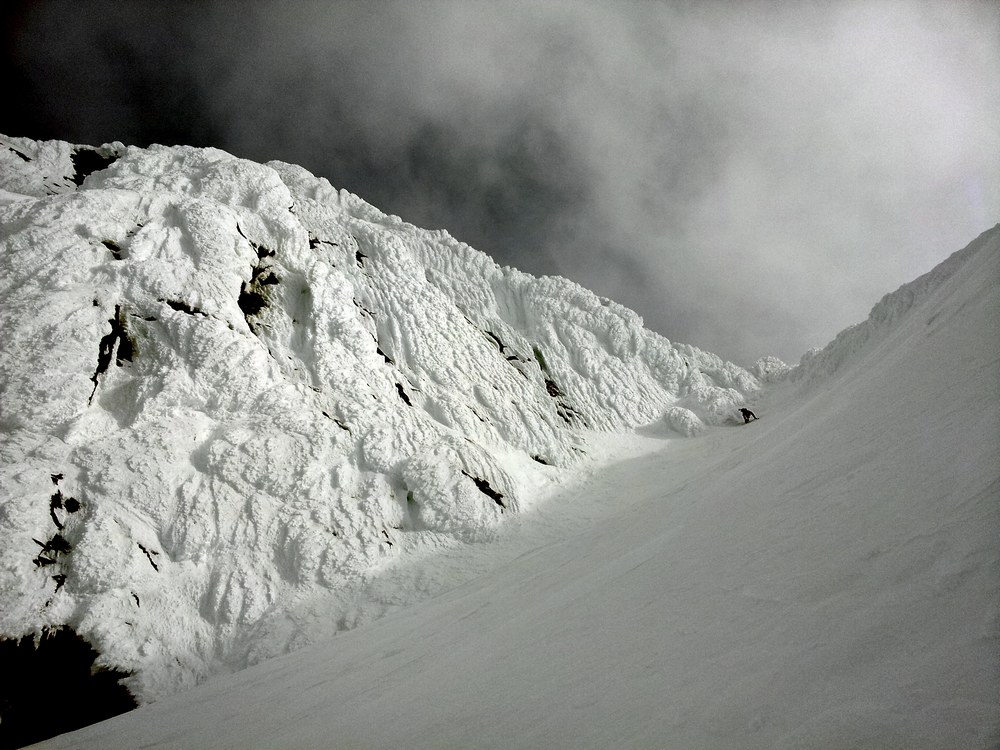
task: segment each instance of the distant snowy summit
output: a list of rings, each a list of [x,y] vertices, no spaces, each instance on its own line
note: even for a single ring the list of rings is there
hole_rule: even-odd
[[[587,459],[583,434],[662,422],[685,435],[724,421],[784,364],[765,359],[755,373],[647,330],[637,314],[559,277],[538,278],[498,264],[442,231],[420,230],[292,164],[248,162],[215,149],[110,144],[97,148],[0,136],[0,306],[4,339],[0,356],[0,561],[0,634],[16,637],[67,624],[98,648],[102,663],[133,674],[127,685],[141,701],[163,696],[216,671],[234,669],[352,624],[351,614],[338,608],[338,594],[417,545],[487,538],[504,516],[529,506],[542,483],[560,479]]]

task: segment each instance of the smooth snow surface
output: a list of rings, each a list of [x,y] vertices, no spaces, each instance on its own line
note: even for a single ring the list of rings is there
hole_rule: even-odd
[[[850,329],[768,390],[754,407],[762,419],[739,428],[707,424],[686,440],[660,426],[633,434],[579,434],[592,461],[577,464],[577,479],[503,524],[489,540],[397,556],[370,580],[371,591],[405,605],[418,590],[435,596],[329,639],[47,743],[47,748],[715,748],[992,748],[1000,744],[1000,340],[1000,231],[997,227],[925,276],[882,300],[869,320]]]
[[[95,148],[0,137],[0,322],[4,337],[0,362],[0,509],[0,635],[20,636],[67,624],[95,646],[104,664],[133,674],[126,685],[144,702],[364,623],[417,593],[375,595],[382,567],[436,549],[489,539],[556,485],[593,463],[583,435],[657,423],[688,434],[724,421],[761,387],[756,375],[691,346],[677,345],[645,329],[635,313],[561,278],[535,278],[497,264],[444,232],[419,230],[290,164],[255,164],[212,149],[106,146]]]

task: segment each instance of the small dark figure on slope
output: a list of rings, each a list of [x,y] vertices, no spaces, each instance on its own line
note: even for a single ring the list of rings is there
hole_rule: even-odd
[[[758,419],[757,415],[753,411],[749,409],[744,407],[739,409],[740,414],[743,416],[745,424],[750,422],[752,420]]]

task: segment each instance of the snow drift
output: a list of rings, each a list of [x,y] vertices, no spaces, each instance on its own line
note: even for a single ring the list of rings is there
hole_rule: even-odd
[[[239,668],[357,624],[368,615],[343,608],[338,597],[383,565],[417,547],[490,538],[501,521],[533,504],[542,486],[587,461],[583,432],[625,430],[661,420],[685,435],[722,422],[761,386],[758,377],[697,348],[674,344],[644,328],[637,314],[561,278],[537,278],[497,264],[442,231],[420,230],[291,164],[254,164],[214,149],[72,145],[5,137],[0,140],[0,323],[5,337],[0,360],[0,634],[13,638],[69,625],[101,653],[99,664],[132,673],[126,685],[142,701],[161,697],[217,672]]]

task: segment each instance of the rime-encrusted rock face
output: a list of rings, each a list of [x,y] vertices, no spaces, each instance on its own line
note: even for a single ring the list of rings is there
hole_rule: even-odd
[[[685,433],[722,420],[759,384],[754,375],[690,346],[677,346],[644,328],[638,315],[560,278],[535,278],[497,264],[443,232],[416,229],[293,165],[255,164],[212,149],[107,146],[97,149],[3,137],[0,141],[0,306],[4,339],[0,361],[0,422],[2,461],[0,527],[0,633],[14,636],[67,624],[96,645],[106,663],[135,674],[128,685],[143,700],[166,694],[217,669],[229,669],[309,639],[311,626],[295,613],[329,600],[326,630],[338,619],[336,592],[419,539],[479,539],[530,500],[534,473],[562,473],[583,460],[581,430],[623,430],[662,418]]]

